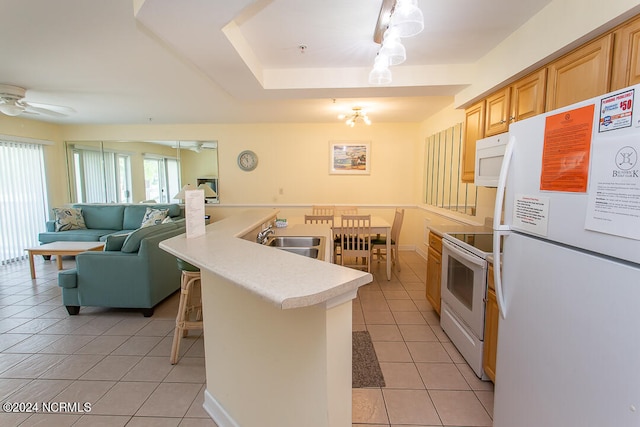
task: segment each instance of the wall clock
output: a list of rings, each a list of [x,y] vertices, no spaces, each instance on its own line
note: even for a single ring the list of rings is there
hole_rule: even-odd
[[[258,158],[255,152],[250,150],[246,150],[241,152],[238,156],[237,161],[238,165],[242,170],[247,171],[252,171],[257,167],[258,163]]]

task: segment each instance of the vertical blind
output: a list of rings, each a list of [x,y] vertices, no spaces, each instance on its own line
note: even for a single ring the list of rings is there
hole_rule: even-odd
[[[130,165],[130,158],[128,154],[92,148],[85,148],[77,145],[72,147],[74,164],[75,200],[81,203],[113,203],[128,202],[131,192]]]
[[[38,245],[38,233],[45,230],[45,223],[48,217],[48,209],[45,179],[43,148],[41,144],[15,141],[7,141],[0,138],[0,261],[2,265],[21,259],[26,258],[25,248]]]

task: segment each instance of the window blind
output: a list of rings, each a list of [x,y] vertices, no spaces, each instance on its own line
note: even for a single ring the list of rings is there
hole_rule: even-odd
[[[10,141],[0,138],[0,261],[3,265],[18,260],[26,258],[25,248],[39,245],[37,233],[45,231],[45,223],[48,218],[48,207],[46,190],[43,147],[41,142],[33,143],[14,141]]]

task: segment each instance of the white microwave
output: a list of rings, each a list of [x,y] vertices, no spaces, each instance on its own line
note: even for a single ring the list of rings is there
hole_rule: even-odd
[[[501,134],[477,140],[476,144],[475,173],[474,183],[476,186],[493,187],[497,187],[500,172],[509,136],[507,132]]]

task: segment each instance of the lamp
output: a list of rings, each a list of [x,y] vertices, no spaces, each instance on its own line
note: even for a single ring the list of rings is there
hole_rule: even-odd
[[[352,107],[353,113],[349,115],[342,114],[337,117],[341,120],[346,118],[345,124],[351,127],[354,127],[356,122],[361,119],[366,125],[371,125],[371,122],[367,115],[365,111],[363,111],[361,107]]]
[[[210,197],[217,197],[217,194],[211,187],[204,183],[201,183],[198,187],[198,189],[200,189],[204,190],[204,194],[205,198]]]
[[[190,184],[185,184],[181,189],[173,198],[173,199],[180,200],[184,200],[186,197],[186,191],[192,190],[196,189]]]

